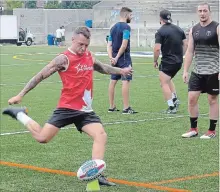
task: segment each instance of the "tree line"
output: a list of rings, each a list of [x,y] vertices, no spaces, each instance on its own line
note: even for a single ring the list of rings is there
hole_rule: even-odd
[[[55,1],[47,1],[44,6],[45,9],[92,9],[93,5],[94,5],[100,2],[101,1],[61,1],[63,2]],[[26,8],[33,9],[37,8],[37,1],[31,1],[25,0],[27,1],[22,1],[6,0],[6,9],[8,10],[12,10],[15,8]]]

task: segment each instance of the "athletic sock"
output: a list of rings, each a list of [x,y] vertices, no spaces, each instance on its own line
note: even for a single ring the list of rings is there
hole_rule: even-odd
[[[172,99],[174,103],[177,99],[177,94],[176,93],[172,93]]]
[[[174,104],[172,99],[169,99],[167,102],[168,106],[170,107],[174,107]]]
[[[17,120],[21,122],[25,127],[27,123],[31,120],[33,120],[23,112],[18,112],[17,116]]]
[[[198,117],[190,117],[191,128],[197,128],[197,123]]]
[[[217,120],[214,120],[210,119],[210,124],[209,131],[215,131],[216,126],[217,122]]]

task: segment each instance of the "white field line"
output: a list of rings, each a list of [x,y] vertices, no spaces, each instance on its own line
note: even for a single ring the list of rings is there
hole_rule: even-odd
[[[102,124],[104,125],[114,125],[121,124],[134,123],[138,123],[150,121],[167,120],[171,119],[180,118],[188,117],[188,115],[172,115],[174,116],[162,117],[148,119],[136,120],[117,121],[113,122],[108,122]],[[1,133],[0,136],[13,135],[20,134],[29,133],[29,131],[19,131],[17,132],[11,132],[5,133]],[[63,130],[75,128],[74,126],[70,127],[69,126],[61,129]],[[200,114],[200,116],[204,116],[208,115],[207,113],[205,114]]]

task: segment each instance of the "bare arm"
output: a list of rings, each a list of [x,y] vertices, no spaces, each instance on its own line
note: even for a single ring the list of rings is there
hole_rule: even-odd
[[[158,68],[158,60],[160,53],[161,49],[161,45],[163,42],[163,37],[159,31],[156,31],[155,35],[155,39],[154,54],[154,67],[157,68]]]
[[[128,43],[128,40],[127,39],[123,39],[122,44],[115,59],[118,60],[125,51],[127,47]]]
[[[109,40],[107,46],[107,50],[109,58],[112,59],[112,41]]]
[[[94,68],[94,70],[100,73],[105,74],[119,74],[124,76],[128,75],[132,75],[133,70],[132,69],[131,67],[121,68],[115,67],[109,66],[111,65],[104,64],[98,60],[93,56]]]
[[[109,66],[111,65],[104,64],[98,60],[94,58],[94,70],[100,73],[105,74],[121,74],[122,72],[121,68],[115,67]]]
[[[192,28],[189,33],[188,47],[185,55],[184,66],[184,73],[187,73],[192,62],[194,53],[194,42],[192,34]]]
[[[21,97],[22,97],[28,93],[31,90],[35,87],[43,80],[47,78],[53,74],[58,71],[64,70],[68,64],[68,60],[65,55],[60,55],[55,58],[47,65],[37,74],[29,81],[23,89],[18,95]]]
[[[161,44],[160,43],[156,43],[154,47],[154,62],[158,62],[157,61],[159,57],[161,48]]]
[[[185,55],[188,45],[187,39],[184,39],[183,42],[183,55]]]

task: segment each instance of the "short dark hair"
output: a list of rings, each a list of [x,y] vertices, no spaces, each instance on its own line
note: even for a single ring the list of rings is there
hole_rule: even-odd
[[[127,12],[131,13],[132,11],[130,8],[126,7],[122,7],[120,11],[120,15],[122,16],[123,14]]]
[[[91,35],[89,28],[88,28],[84,26],[80,26],[82,27],[78,27],[74,30],[74,34],[79,35],[77,34],[81,34],[88,39],[90,39]]]
[[[211,7],[210,6],[207,2],[202,2],[204,3],[201,3],[197,6],[206,5],[207,5],[209,10],[210,11],[211,11]]]

